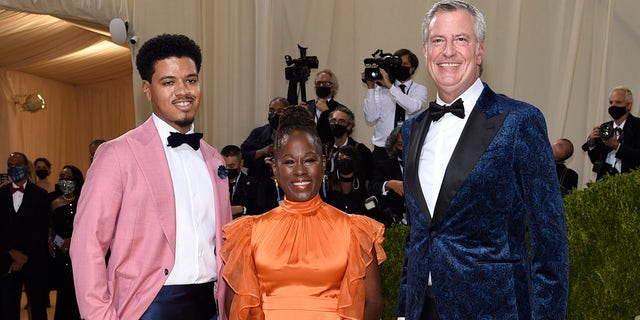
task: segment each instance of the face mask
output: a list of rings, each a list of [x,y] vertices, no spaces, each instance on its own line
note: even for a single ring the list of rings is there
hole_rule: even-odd
[[[36,174],[39,179],[44,179],[49,175],[49,171],[45,169],[39,169],[41,170],[36,170]]]
[[[410,68],[405,66],[401,66],[396,69],[395,76],[397,80],[403,82],[407,80],[411,77],[410,70]]]
[[[67,195],[74,192],[75,190],[75,181],[73,180],[65,179],[61,179],[57,183],[61,191],[64,195]]]
[[[626,107],[614,106],[610,106],[608,110],[609,115],[615,120],[619,119],[627,113]]]
[[[25,167],[17,166],[9,166],[8,169],[8,175],[14,183],[17,182],[21,181],[25,178],[27,173],[27,169]]]
[[[353,161],[350,159],[341,159],[336,161],[336,167],[340,174],[344,174],[346,175],[350,174],[354,172]]]
[[[277,130],[279,125],[279,115],[274,113],[269,113],[268,120],[269,123],[272,129]]]
[[[330,87],[318,86],[320,87],[316,87],[316,95],[318,98],[322,98],[324,99],[330,96],[331,92],[331,87]]]
[[[239,169],[227,169],[228,176],[229,180],[231,180],[236,179],[239,175]]]
[[[332,124],[330,125],[331,131],[334,137],[339,138],[337,137],[342,137],[347,131],[347,127],[342,125],[336,124]]]

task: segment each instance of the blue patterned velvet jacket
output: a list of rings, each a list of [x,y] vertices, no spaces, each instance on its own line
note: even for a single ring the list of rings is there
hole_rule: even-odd
[[[418,177],[418,160],[431,120],[428,110],[404,123],[402,130],[405,170],[405,194],[411,229],[405,250],[406,258],[398,302],[398,315],[410,320],[419,320],[430,272],[432,277],[433,290],[440,319],[564,319],[566,315],[569,264],[568,245],[563,205],[555,170],[555,166],[543,116],[534,106],[496,94],[484,83],[484,89],[470,115],[447,168],[432,219],[423,195]]]

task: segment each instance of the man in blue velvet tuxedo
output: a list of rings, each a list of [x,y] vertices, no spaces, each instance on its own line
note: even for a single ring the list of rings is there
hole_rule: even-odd
[[[406,203],[411,229],[405,250],[407,257],[399,294],[398,316],[408,319],[565,319],[568,291],[568,244],[563,206],[552,153],[543,115],[532,105],[494,93],[479,77],[485,46],[486,23],[482,14],[475,6],[459,0],[444,0],[435,4],[427,14],[423,23],[423,47],[427,68],[437,87],[437,99],[425,112],[405,122],[402,131]]]

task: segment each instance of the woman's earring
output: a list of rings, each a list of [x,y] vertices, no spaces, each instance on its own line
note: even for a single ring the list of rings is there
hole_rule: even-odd
[[[280,205],[282,201],[281,199],[280,192],[277,179],[274,177],[273,179],[275,184],[275,188],[277,193],[277,201],[278,205]]]
[[[326,183],[327,175],[323,175],[322,184],[322,188],[323,196],[325,199],[327,195],[326,192]]]

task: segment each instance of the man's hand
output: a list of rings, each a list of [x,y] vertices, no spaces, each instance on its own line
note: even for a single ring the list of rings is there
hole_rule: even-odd
[[[327,111],[329,108],[327,104],[327,100],[323,98],[318,98],[317,101],[316,105],[317,109],[323,112]]]
[[[608,139],[604,140],[603,139],[604,144],[610,148],[615,149],[617,149],[620,143],[618,140],[618,137],[617,139],[616,134],[612,134]]]
[[[382,74],[382,79],[378,81],[378,85],[379,84],[389,89],[393,86],[393,84],[390,79],[389,75],[383,68],[379,68],[381,76]]]
[[[8,271],[8,273],[10,273],[14,271],[20,271],[24,265],[28,262],[28,256],[21,252],[21,251],[13,249],[10,249],[9,252],[10,256],[12,257],[13,261]]]
[[[385,188],[388,190],[392,190],[400,196],[404,196],[403,181],[399,180],[388,180],[386,184],[385,183]]]
[[[588,145],[591,147],[595,145],[595,141],[600,138],[599,130],[599,126],[595,126],[589,136],[588,141]]]

